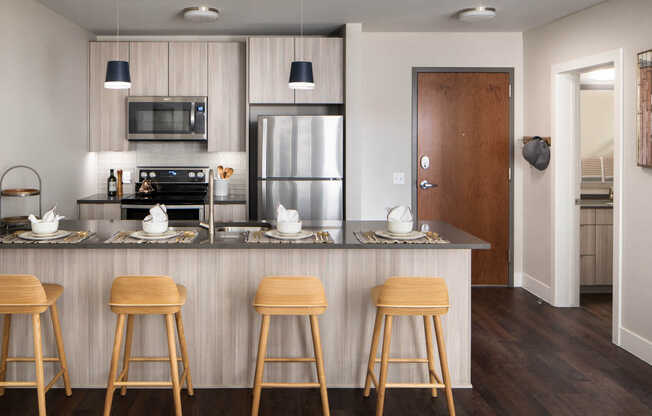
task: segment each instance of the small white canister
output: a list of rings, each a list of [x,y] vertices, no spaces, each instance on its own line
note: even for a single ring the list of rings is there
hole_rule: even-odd
[[[216,196],[228,196],[229,190],[229,180],[227,179],[216,178],[215,181],[215,188],[214,192]]]

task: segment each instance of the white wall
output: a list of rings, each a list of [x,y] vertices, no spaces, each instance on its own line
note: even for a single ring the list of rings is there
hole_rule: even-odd
[[[412,129],[412,67],[513,67],[515,71],[514,89],[515,109],[515,139],[522,137],[523,110],[523,46],[521,33],[383,33],[361,32],[358,24],[348,24],[346,32],[347,58],[347,110],[347,161],[346,165],[347,187],[347,219],[383,219],[386,214],[385,208],[400,204],[411,205],[411,192],[416,180],[411,177],[412,167],[411,141]],[[521,256],[522,188],[520,142],[515,140],[515,171],[513,176],[515,183],[515,284],[520,285]],[[393,172],[405,172],[406,185],[393,185]]]
[[[594,157],[613,156],[614,146],[614,95],[613,90],[582,90],[580,93],[580,123],[581,145],[581,158]]]
[[[2,96],[0,103],[0,113],[2,129],[0,136],[0,172],[15,164],[26,164],[36,169],[43,179],[43,199],[44,210],[56,202],[62,213],[68,216],[75,216],[76,200],[80,192],[94,191],[95,177],[87,175],[88,169],[94,169],[93,155],[88,154],[88,40],[92,38],[90,33],[62,17],[34,0],[2,1],[0,5],[0,54],[2,61],[0,68],[0,89]],[[2,215],[17,215],[36,211],[36,201],[12,201],[8,203],[4,200]],[[8,186],[33,184],[32,179],[19,174],[10,178]]]
[[[636,167],[636,126],[635,121],[636,99],[635,53],[652,48],[652,27],[650,23],[652,4],[649,0],[612,0],[544,26],[524,33],[525,83],[526,92],[525,109],[525,134],[551,135],[550,116],[551,105],[550,77],[551,65],[620,48],[624,49],[624,155],[622,200],[623,204],[623,257],[621,334],[623,347],[652,363],[652,327],[650,323],[652,291],[652,262],[649,253],[652,242],[652,199],[650,192],[652,188],[652,170]],[[525,210],[532,219],[524,224],[525,247],[524,262],[525,273],[548,285],[551,281],[552,251],[552,221],[552,179],[550,170],[542,173],[531,170],[525,174]]]

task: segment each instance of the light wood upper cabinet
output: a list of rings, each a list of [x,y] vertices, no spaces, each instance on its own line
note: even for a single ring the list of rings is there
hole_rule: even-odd
[[[128,149],[128,143],[126,139],[126,100],[129,90],[104,89],[107,61],[118,59],[129,62],[129,42],[120,42],[118,46],[117,42],[90,42],[89,57],[89,112],[89,121],[90,127],[89,131],[90,151],[122,151]]]
[[[208,117],[208,151],[246,151],[246,142],[245,138],[246,126],[246,59],[245,44],[240,42],[215,42],[208,44],[208,93],[209,101],[207,105]]]
[[[207,42],[169,42],[169,96],[208,96],[207,78],[208,66]]]
[[[295,103],[340,104],[344,102],[344,44],[342,38],[306,37],[304,38],[295,38],[295,44],[296,60],[304,60],[313,62],[313,75],[316,87],[312,90],[296,90]]]
[[[168,96],[168,42],[131,42],[129,55],[132,84],[130,95],[135,96]]]
[[[294,91],[288,87],[289,75],[291,63],[294,59],[294,37],[251,37],[249,41],[249,103],[294,103]]]

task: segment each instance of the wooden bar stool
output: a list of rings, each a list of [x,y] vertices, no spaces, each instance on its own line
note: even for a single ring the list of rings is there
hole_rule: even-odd
[[[284,388],[299,387],[320,387],[322,406],[322,412],[324,416],[330,415],[318,320],[318,316],[324,313],[327,308],[327,302],[321,281],[315,277],[277,277],[265,277],[261,282],[256,293],[253,305],[258,313],[262,315],[262,320],[255,374],[253,393],[252,416],[257,416],[259,412],[260,396],[263,387],[280,387]],[[308,315],[311,326],[314,350],[314,357],[302,358],[266,358],[267,340],[269,331],[271,315]],[[284,363],[291,362],[315,363],[319,383],[281,383],[263,382],[264,366],[266,362]]]
[[[442,278],[412,277],[391,277],[383,285],[375,287],[372,291],[372,297],[377,308],[364,391],[364,396],[368,398],[372,381],[378,392],[376,415],[383,415],[385,392],[386,388],[395,387],[432,388],[432,397],[437,397],[437,388],[445,388],[449,412],[453,416],[455,412],[451,384],[440,316],[448,312],[449,306],[448,290],[445,282]],[[389,358],[392,326],[393,317],[402,315],[423,316],[426,341],[427,358]],[[387,383],[388,363],[423,363],[428,365],[430,382],[422,384],[402,383]],[[443,379],[443,384],[435,371],[433,344],[430,317],[433,319]],[[385,319],[382,352],[382,359],[376,358],[381,327],[383,318]],[[381,363],[379,380],[375,377],[374,366],[377,361]]]
[[[110,416],[113,394],[116,387],[121,387],[121,395],[125,396],[127,387],[172,387],[176,416],[182,416],[180,391],[183,383],[187,382],[187,389],[190,396],[194,395],[188,359],[187,347],[181,313],[181,308],[186,302],[187,292],[184,286],[176,284],[169,276],[122,276],[115,279],[112,286],[110,304],[111,310],[118,315],[114,344],[104,410],[104,416]],[[166,323],[169,357],[131,357],[131,350],[133,335],[133,325],[134,315],[164,315]],[[171,381],[127,381],[130,362],[162,362],[170,361]],[[117,371],[125,320],[127,320],[127,331],[123,361],[123,368],[116,380]],[[176,318],[176,325],[181,351],[181,358],[177,357],[174,329],[174,318]],[[178,371],[178,361],[182,361],[184,370],[180,379]]]
[[[72,394],[56,302],[63,292],[63,287],[56,284],[42,284],[34,275],[0,275],[0,314],[5,314],[0,365],[0,396],[4,395],[4,387],[36,387],[37,392],[39,416],[46,416],[45,394],[59,378],[63,377],[66,397]],[[12,314],[28,314],[32,316],[34,350],[34,357],[8,357]],[[58,351],[58,357],[51,358],[43,357],[40,313],[44,312],[49,308],[50,310],[55,338]],[[23,363],[25,362],[35,362],[36,372],[36,381],[5,382],[7,363]],[[43,362],[60,362],[61,369],[46,386],[44,383]]]

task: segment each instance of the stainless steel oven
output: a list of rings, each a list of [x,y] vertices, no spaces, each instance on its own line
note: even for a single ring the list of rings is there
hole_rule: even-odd
[[[166,204],[168,219],[171,220],[185,220],[202,221],[204,218],[204,204],[190,205],[170,205]],[[121,204],[121,219],[126,220],[142,220],[149,214],[149,210],[155,205],[129,205]]]
[[[174,140],[203,141],[207,140],[207,97],[132,97],[127,97],[127,139],[144,141],[149,140]]]

